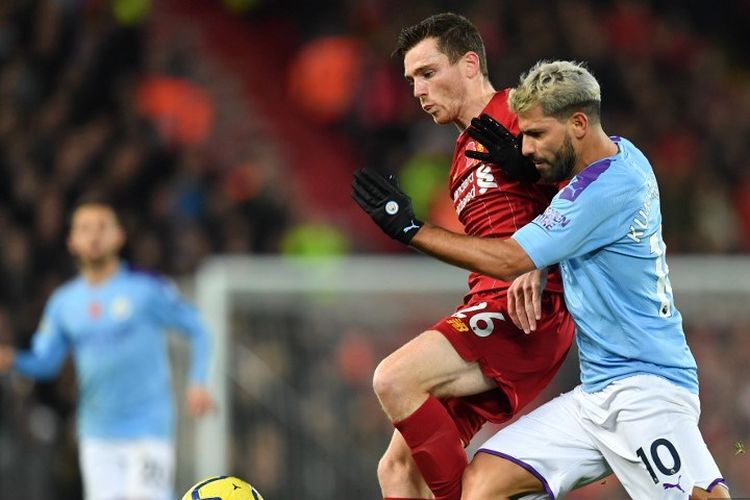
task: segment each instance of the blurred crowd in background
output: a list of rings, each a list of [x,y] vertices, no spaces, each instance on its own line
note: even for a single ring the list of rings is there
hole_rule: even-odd
[[[0,328],[0,341],[26,347],[51,290],[74,274],[75,266],[66,251],[67,214],[79,196],[96,193],[114,201],[130,238],[125,257],[131,264],[175,276],[190,276],[206,256],[218,253],[344,254],[355,252],[408,252],[384,238],[349,200],[351,172],[365,163],[397,170],[420,216],[456,229],[446,178],[457,130],[453,126],[438,127],[421,111],[404,80],[402,62],[390,56],[399,30],[439,11],[456,11],[476,23],[485,40],[491,78],[497,89],[510,86],[538,59],[572,58],[587,61],[602,86],[604,130],[630,138],[651,158],[661,188],[665,240],[671,253],[742,253],[750,251],[750,4],[745,0],[720,2],[640,0],[580,1],[419,0],[405,4],[394,0],[303,2],[287,0],[4,0],[0,2]],[[70,370],[59,381],[32,386],[18,380],[4,381],[1,436],[22,435],[32,456],[35,442],[56,444],[47,463],[42,453],[34,455],[62,487],[56,498],[77,498],[71,419],[75,386]],[[702,329],[692,342],[708,384],[720,384],[724,353],[749,351],[743,328]],[[744,412],[703,392],[726,419],[734,419],[747,436],[750,422],[750,389],[746,389]],[[1,446],[0,469],[23,474],[12,447]],[[709,418],[707,434],[725,432]]]

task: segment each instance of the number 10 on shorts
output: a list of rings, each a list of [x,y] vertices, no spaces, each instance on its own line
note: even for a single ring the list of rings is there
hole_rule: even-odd
[[[681,467],[681,460],[677,451],[673,444],[665,438],[660,438],[653,441],[649,448],[648,453],[644,450],[644,447],[639,448],[636,452],[640,459],[641,459],[655,484],[660,483],[654,469],[654,465],[663,475],[670,476],[678,473]],[[666,465],[661,457],[666,457],[667,453],[670,457]]]

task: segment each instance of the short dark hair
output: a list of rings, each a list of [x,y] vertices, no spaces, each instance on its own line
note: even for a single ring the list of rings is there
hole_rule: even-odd
[[[69,214],[69,226],[72,226],[72,221],[73,217],[81,208],[94,206],[106,208],[111,210],[115,217],[117,224],[121,224],[119,215],[119,211],[114,202],[108,197],[102,193],[94,191],[86,193],[77,199],[73,204]]]
[[[488,71],[485,48],[481,37],[476,27],[466,18],[460,15],[452,13],[441,13],[429,17],[414,25],[402,29],[397,39],[397,46],[392,55],[403,58],[407,52],[423,40],[436,37],[438,50],[447,55],[450,62],[454,64],[465,54],[471,50],[479,56],[480,70],[484,76],[488,76]]]

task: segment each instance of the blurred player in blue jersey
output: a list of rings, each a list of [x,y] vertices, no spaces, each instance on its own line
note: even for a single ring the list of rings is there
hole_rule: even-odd
[[[16,351],[9,347],[0,347],[0,371],[12,369],[30,378],[47,379],[56,376],[68,352],[73,354],[79,386],[78,423],[80,458],[86,500],[172,500],[174,468],[174,409],[165,329],[182,332],[191,343],[191,361],[187,399],[189,414],[201,416],[214,407],[206,386],[210,339],[197,311],[180,296],[174,286],[162,278],[129,269],[118,257],[125,240],[125,234],[112,207],[99,201],[85,201],[73,211],[68,244],[70,252],[78,259],[80,275],[58,288],[50,298],[29,351]]]
[[[481,447],[464,475],[462,499],[563,497],[571,490],[614,472],[633,499],[730,498],[724,480],[700,433],[697,367],[683,333],[681,316],[674,305],[662,237],[658,186],[652,168],[645,156],[626,138],[605,135],[600,122],[600,89],[597,81],[582,64],[566,61],[538,62],[509,94],[510,109],[518,115],[523,154],[532,159],[545,182],[571,180],[555,197],[546,211],[507,239],[485,239],[456,234],[425,223],[409,243],[419,250],[465,268],[509,281],[527,271],[561,263],[566,303],[576,322],[582,384],[501,430]],[[374,206],[395,201],[402,211],[410,211],[410,199],[393,184],[376,179],[372,182],[359,181]],[[491,152],[495,149],[491,122],[481,116],[468,131]],[[372,218],[390,229],[383,217]]]

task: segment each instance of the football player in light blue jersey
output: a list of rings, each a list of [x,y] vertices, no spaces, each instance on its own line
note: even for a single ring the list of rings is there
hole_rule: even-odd
[[[210,343],[209,335],[196,309],[183,299],[172,284],[160,277],[132,270],[118,257],[125,240],[125,234],[112,207],[106,203],[91,200],[80,203],[72,215],[68,246],[80,265],[80,275],[58,288],[49,300],[29,351],[15,351],[9,347],[0,347],[0,370],[12,369],[34,379],[49,379],[56,375],[67,355],[72,352],[79,386],[78,429],[84,489],[87,500],[144,499],[173,500],[174,440],[174,408],[165,330],[180,332],[190,340],[191,354],[187,403],[190,415],[201,416],[213,408],[213,401],[206,388]]]
[[[509,97],[510,108],[518,114],[523,154],[532,158],[544,182],[571,181],[554,198],[546,211],[507,240],[472,238],[425,224],[409,243],[421,251],[471,270],[506,280],[559,262],[563,274],[565,301],[576,322],[582,384],[503,429],[482,446],[465,473],[462,499],[507,498],[560,498],[572,490],[615,472],[628,493],[635,499],[730,498],[726,484],[697,427],[700,410],[696,364],[685,339],[680,314],[674,306],[661,231],[659,192],[652,168],[645,156],[626,138],[607,136],[600,123],[600,90],[598,82],[582,64],[567,61],[540,62],[524,75]],[[376,182],[358,186],[371,195],[373,204],[396,202],[401,211],[410,210],[410,199],[393,184]],[[475,136],[492,154],[505,146],[494,141],[486,118],[473,124]],[[526,297],[512,314],[515,323],[534,326],[533,298]]]

